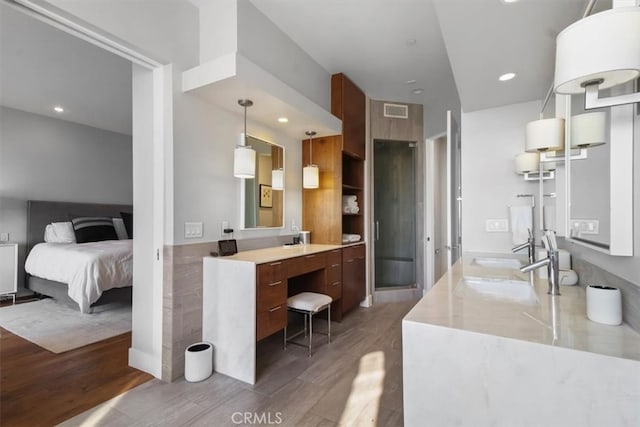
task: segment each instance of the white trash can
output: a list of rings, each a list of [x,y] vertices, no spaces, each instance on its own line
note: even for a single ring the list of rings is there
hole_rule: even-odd
[[[207,379],[213,373],[213,347],[211,343],[205,342],[199,342],[188,346],[185,351],[185,379],[189,382],[198,382]]]

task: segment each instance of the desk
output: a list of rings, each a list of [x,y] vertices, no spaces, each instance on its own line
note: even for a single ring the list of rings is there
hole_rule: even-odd
[[[214,344],[214,370],[254,385],[256,378],[256,342],[281,330],[286,326],[287,318],[286,298],[290,295],[305,291],[324,293],[332,297],[339,307],[343,295],[342,282],[342,269],[343,249],[354,248],[346,252],[361,252],[364,260],[364,245],[350,246],[310,244],[296,246],[271,248],[243,252],[227,257],[205,257],[203,261],[203,340]]]

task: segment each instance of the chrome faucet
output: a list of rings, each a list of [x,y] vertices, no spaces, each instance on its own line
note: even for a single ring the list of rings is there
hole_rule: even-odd
[[[530,228],[528,229],[529,237],[527,241],[517,246],[512,248],[512,253],[518,252],[528,247],[528,255],[529,263],[532,264],[535,262],[535,240]]]
[[[549,236],[543,236],[542,240],[547,251],[547,258],[542,259],[520,268],[520,271],[525,273],[546,266],[548,274],[548,282],[549,284],[547,293],[553,296],[561,296],[559,288],[559,254],[557,249],[554,244],[549,243]],[[555,236],[551,239],[555,242]]]

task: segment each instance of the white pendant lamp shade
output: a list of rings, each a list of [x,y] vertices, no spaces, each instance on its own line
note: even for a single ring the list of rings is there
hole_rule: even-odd
[[[529,172],[534,172],[539,170],[539,153],[521,153],[515,157],[516,173],[523,174]]]
[[[319,188],[319,170],[317,165],[313,165],[304,166],[303,171],[303,188],[308,189],[315,189]]]
[[[251,146],[246,145],[247,125],[246,127],[247,115],[247,108],[253,105],[253,101],[246,99],[241,99],[237,101],[244,109],[244,132],[240,134],[239,142],[234,151],[234,176],[238,178],[252,179],[255,178],[256,162],[256,153]]]
[[[572,116],[571,121],[571,148],[581,148],[592,147],[605,144],[606,140],[606,112],[594,112]]]
[[[277,169],[273,169],[272,172],[272,189],[275,190],[283,190],[284,188],[284,170],[281,168]]]
[[[565,132],[564,119],[558,118],[535,120],[526,124],[525,143],[525,151],[530,153],[534,152],[549,151],[560,151],[564,149],[564,134]]]
[[[234,177],[250,179],[255,177],[255,166],[256,152],[251,147],[244,145],[240,145],[235,148],[234,155]]]
[[[579,20],[565,29],[557,37],[554,87],[555,93],[568,94],[584,93],[584,83],[598,81],[600,91],[632,80],[640,76],[640,7],[617,7]]]

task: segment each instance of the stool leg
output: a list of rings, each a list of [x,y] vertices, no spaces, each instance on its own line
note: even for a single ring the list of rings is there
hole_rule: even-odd
[[[328,307],[328,343],[331,343],[331,304],[329,304]]]
[[[309,352],[308,356],[311,357],[312,353],[312,339],[313,319],[312,315],[313,316],[311,312],[309,312],[309,347],[308,345]]]
[[[304,321],[304,336],[306,339],[307,335],[307,315],[305,314],[303,315]]]

